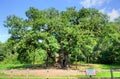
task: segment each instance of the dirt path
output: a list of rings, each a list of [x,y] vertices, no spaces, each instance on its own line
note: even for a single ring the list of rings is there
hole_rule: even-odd
[[[1,71],[1,73],[10,74],[11,74],[11,71],[13,75],[15,75],[19,76],[20,75],[24,76],[28,73],[30,74],[28,75],[36,76],[45,77],[49,76],[50,77],[60,77],[72,75],[82,75],[86,73],[84,72],[80,72],[77,70],[70,70],[56,69],[32,69],[28,70],[22,69],[24,70],[13,69],[15,70],[7,70]]]

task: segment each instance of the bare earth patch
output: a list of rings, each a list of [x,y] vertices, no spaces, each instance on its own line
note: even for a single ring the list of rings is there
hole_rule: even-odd
[[[85,75],[85,72],[83,72],[76,70],[70,70],[56,69],[28,69],[30,70],[22,69],[15,69],[11,70],[5,70],[0,72],[2,73],[9,74],[10,75],[12,71],[12,75],[22,76],[26,76],[28,74],[32,76],[46,77],[61,77],[73,75],[73,76],[76,75]]]

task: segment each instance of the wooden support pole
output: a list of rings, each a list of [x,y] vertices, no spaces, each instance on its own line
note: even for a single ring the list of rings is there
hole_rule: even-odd
[[[113,75],[112,66],[110,69],[111,77],[111,79],[113,79]]]
[[[13,79],[13,70],[11,68],[10,73],[10,79]]]
[[[90,79],[92,79],[92,75],[90,75]]]
[[[70,72],[69,68],[67,69],[68,75],[67,79],[70,79],[70,73],[68,72]]]
[[[76,66],[76,71],[77,69],[77,56],[75,56]]]
[[[49,71],[47,69],[46,75],[46,79],[49,79]]]
[[[27,69],[26,78],[27,79],[29,79],[29,69]]]

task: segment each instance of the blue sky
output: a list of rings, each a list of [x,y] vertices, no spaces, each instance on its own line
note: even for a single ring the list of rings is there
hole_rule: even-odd
[[[110,21],[114,21],[114,19],[120,16],[120,0],[1,0],[0,3],[0,40],[1,42],[5,42],[10,36],[8,33],[8,29],[3,26],[4,22],[5,21],[7,16],[9,15],[13,15],[14,14],[20,17],[25,18],[25,11],[29,9],[30,6],[35,7],[41,10],[46,9],[52,7],[53,7],[61,11],[61,10],[65,10],[67,7],[71,7],[74,6],[78,9],[82,8],[80,7],[91,8],[95,8],[99,10],[101,12],[106,14],[110,17]]]

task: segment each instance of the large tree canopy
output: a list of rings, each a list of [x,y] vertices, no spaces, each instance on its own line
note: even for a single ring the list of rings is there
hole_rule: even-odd
[[[12,15],[8,16],[6,21],[5,23],[5,27],[7,27],[11,36],[8,41],[10,46],[12,46],[12,50],[14,53],[18,53],[18,60],[24,63],[39,63],[45,61],[47,62],[45,63],[54,63],[56,59],[54,59],[58,56],[59,56],[59,60],[58,60],[61,66],[62,67],[66,67],[68,62],[74,62],[77,57],[77,61],[94,62],[98,62],[105,63],[109,61],[109,63],[120,63],[119,59],[120,53],[120,45],[119,47],[120,41],[120,33],[119,35],[120,30],[119,23],[119,19],[116,19],[116,23],[112,23],[108,22],[108,16],[99,12],[98,10],[91,8],[88,9],[84,8],[79,9],[81,10],[76,10],[75,7],[67,8],[66,11],[59,11],[54,8],[47,9],[43,10],[39,10],[33,7],[31,7],[26,11],[26,15],[27,19],[25,19]],[[114,59],[109,59],[110,56],[114,57]],[[106,55],[107,53],[107,57],[106,59]]]

